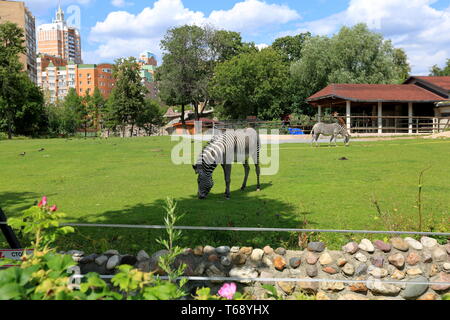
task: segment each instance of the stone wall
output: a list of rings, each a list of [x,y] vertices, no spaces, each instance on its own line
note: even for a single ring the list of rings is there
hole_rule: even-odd
[[[289,278],[307,279],[302,281],[277,281],[276,286],[279,293],[287,299],[293,299],[298,292],[307,293],[321,300],[335,299],[342,300],[390,299],[401,300],[406,299],[437,300],[450,289],[450,243],[439,245],[436,240],[428,237],[422,237],[419,241],[409,238],[392,238],[388,243],[378,240],[373,242],[364,238],[360,243],[350,242],[337,251],[328,250],[323,242],[310,242],[306,250],[300,251],[286,250],[282,248],[273,249],[267,246],[262,249],[247,247],[233,247],[223,246],[216,248],[209,246],[187,249],[176,259],[176,266],[184,262],[187,266],[185,274],[189,276],[256,278]],[[163,249],[150,256],[142,249],[136,256],[128,255],[120,255],[116,250],[110,250],[100,255],[94,254],[86,256],[80,251],[68,251],[79,264],[82,273],[93,272],[104,274],[114,274],[116,267],[121,264],[131,264],[143,271],[152,271],[158,274],[164,274],[157,266],[158,257],[166,253]],[[261,282],[246,283],[242,281],[239,287],[256,299],[265,299],[266,290],[261,287]],[[220,281],[207,282],[189,281],[188,288],[194,293],[196,287],[211,286],[216,291],[221,285]],[[343,280],[342,282],[315,282],[310,279],[328,279]],[[405,282],[436,282],[443,283],[434,285],[405,283]],[[366,280],[366,283],[349,283],[344,280]],[[400,281],[400,284],[387,284],[382,281]]]

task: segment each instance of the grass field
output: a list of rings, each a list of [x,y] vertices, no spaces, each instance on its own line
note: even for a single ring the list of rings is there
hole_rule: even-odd
[[[423,200],[425,217],[448,229],[450,202],[450,140],[427,140],[421,139],[375,142],[354,141],[350,147],[329,148],[326,144],[319,148],[312,148],[307,144],[284,144],[280,146],[280,170],[276,176],[262,176],[262,192],[256,192],[254,169],[252,165],[247,191],[239,191],[243,176],[242,165],[233,166],[231,200],[227,201],[223,198],[224,186],[222,169],[218,168],[214,174],[215,186],[207,200],[197,200],[196,175],[190,165],[173,165],[170,158],[173,142],[167,137],[125,139],[76,139],[24,140],[0,141],[0,205],[8,216],[16,216],[44,195],[68,215],[65,222],[135,224],[162,224],[164,215],[163,204],[168,195],[178,202],[178,211],[186,214],[179,224],[201,226],[306,227],[310,228],[385,229],[382,219],[375,220],[376,212],[370,198],[375,197],[384,209],[397,210],[395,215],[415,220],[417,215],[416,203],[419,171],[431,166],[424,176]],[[77,232],[59,241],[60,249],[82,249],[88,253],[112,248],[131,253],[141,249],[154,250],[160,246],[154,241],[163,231],[119,229],[77,228]],[[191,246],[208,244],[213,245],[294,246],[297,242],[295,234],[281,233],[268,233],[185,231],[182,245]],[[323,234],[315,237],[321,237],[339,246],[351,236]],[[0,237],[1,247],[6,247],[4,240]],[[339,161],[340,157],[347,157],[349,161]],[[25,156],[18,156],[22,152],[26,152]]]

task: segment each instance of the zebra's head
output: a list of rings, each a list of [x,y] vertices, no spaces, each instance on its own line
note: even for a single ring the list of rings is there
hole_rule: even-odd
[[[201,199],[205,199],[209,193],[212,188],[214,184],[212,177],[212,172],[207,172],[201,165],[197,164],[192,166],[197,175],[198,189],[198,198]]]

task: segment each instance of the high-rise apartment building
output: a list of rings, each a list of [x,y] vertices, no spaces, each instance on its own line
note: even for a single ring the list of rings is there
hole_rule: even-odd
[[[38,52],[54,56],[60,57],[68,61],[71,60],[78,64],[82,64],[81,47],[81,42],[79,30],[77,28],[67,25],[64,16],[64,12],[59,5],[55,18],[52,23],[40,25],[38,28]]]
[[[8,21],[16,24],[23,29],[25,40],[26,53],[20,56],[20,60],[24,67],[24,71],[28,73],[30,79],[37,84],[36,48],[36,40],[35,19],[23,2],[17,1],[8,1],[2,0],[0,3],[0,24]]]
[[[157,97],[158,92],[155,81],[155,74],[157,66],[157,61],[155,55],[149,51],[144,51],[146,52],[141,53],[139,57],[138,62],[140,66],[140,70],[141,82],[145,85],[148,90],[148,97],[155,98]]]
[[[47,98],[52,102],[64,99],[71,87],[74,88],[79,96],[85,96],[88,92],[91,96],[97,86],[104,98],[108,98],[115,84],[115,80],[112,75],[113,64],[76,64],[71,61],[67,64],[58,66],[51,60],[46,68],[41,71],[41,85]]]

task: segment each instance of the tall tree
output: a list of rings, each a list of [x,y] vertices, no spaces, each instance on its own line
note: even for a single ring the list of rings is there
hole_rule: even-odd
[[[215,69],[215,75],[212,81],[212,91],[215,98],[221,102],[224,114],[230,118],[235,119],[244,119],[248,116],[257,116],[262,118],[271,120],[277,118],[285,113],[283,100],[284,96],[284,86],[288,78],[288,68],[280,54],[272,48],[267,48],[258,52],[242,54],[220,64]]]
[[[309,96],[331,83],[367,83],[371,84],[394,83],[402,83],[406,78],[410,69],[406,55],[402,50],[394,48],[391,41],[383,39],[382,35],[370,31],[365,24],[358,24],[351,28],[343,26],[339,32],[331,38],[325,37],[312,37],[306,41],[302,53],[302,58],[291,65],[291,74],[293,83],[295,83],[297,92],[299,92],[299,104],[303,109],[306,104],[304,100]]]
[[[122,127],[124,135],[126,126],[130,126],[130,136],[131,136],[140,114],[141,114],[145,104],[145,96],[147,92],[146,87],[141,83],[140,70],[139,65],[134,57],[129,57],[116,60],[113,70],[113,77],[115,78],[116,82],[111,94],[108,109],[110,114],[109,118],[115,126],[120,125]]]
[[[161,108],[159,104],[155,100],[151,99],[145,99],[145,106],[143,109],[142,113],[138,116],[137,121],[137,125],[142,128],[150,135],[152,134],[155,128],[161,126],[164,122],[163,113]]]
[[[63,102],[63,130],[64,134],[74,134],[77,129],[81,128],[84,120],[85,114],[85,107],[83,104],[83,99],[79,96],[74,88],[70,88]]]
[[[293,36],[287,36],[276,39],[271,46],[280,53],[285,61],[289,63],[295,61],[299,60],[302,56],[302,51],[305,41],[311,37],[311,33],[307,32],[305,33],[301,33],[297,35]]]
[[[24,34],[22,29],[16,24],[9,22],[0,24],[0,127],[5,127],[8,134],[8,138],[12,139],[13,133],[34,135],[45,130],[43,94],[28,77],[27,73],[23,71],[23,66],[19,60],[19,55],[26,52],[24,45]]]
[[[430,76],[450,76],[450,59],[447,59],[446,65],[442,68],[438,67],[440,66],[434,65],[431,69]]]
[[[101,90],[97,87],[96,87],[92,96],[90,100],[89,107],[89,113],[90,113],[93,120],[93,124],[97,130],[100,129],[100,125],[102,114],[103,114],[106,102],[100,91]]]
[[[161,42],[161,47],[164,51],[163,62],[157,73],[161,100],[170,105],[181,105],[182,113],[182,121],[184,126],[184,114],[186,105],[192,104],[197,120],[202,111],[198,107],[203,104],[203,110],[211,98],[209,84],[214,72],[217,63],[225,61],[238,54],[245,52],[256,52],[256,46],[251,43],[243,43],[239,33],[222,30],[216,30],[210,26],[202,27],[185,25],[181,27],[170,29]]]

